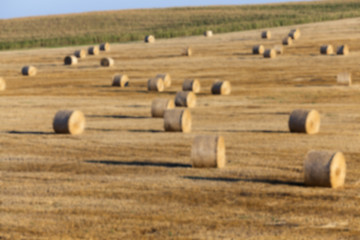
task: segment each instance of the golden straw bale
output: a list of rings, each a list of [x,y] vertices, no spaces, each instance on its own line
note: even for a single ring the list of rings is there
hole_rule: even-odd
[[[188,47],[184,49],[182,53],[183,56],[192,56],[192,52],[193,54],[192,49],[191,47]]]
[[[195,107],[196,103],[196,95],[191,91],[179,91],[181,92],[177,92],[175,99],[175,105],[178,107],[187,107],[191,108]]]
[[[315,134],[319,132],[320,128],[320,114],[315,110],[310,110],[295,109],[290,115],[288,124],[289,124],[290,133],[291,132],[304,133],[311,134]]]
[[[112,58],[108,57],[106,58],[102,58],[100,62],[100,65],[104,67],[110,67],[114,65],[114,60]]]
[[[98,55],[99,53],[99,47],[97,46],[91,46],[93,47],[89,47],[88,50],[88,54],[91,55]]]
[[[212,94],[229,95],[231,92],[231,85],[229,81],[216,81],[212,86],[211,90]]]
[[[22,69],[22,75],[33,76],[35,76],[37,72],[37,69],[33,66],[24,66]]]
[[[154,43],[155,41],[155,37],[153,35],[149,35],[145,37],[144,41],[147,43]]]
[[[148,80],[148,85],[147,83],[148,89],[148,91],[155,91],[160,92],[164,91],[164,81],[160,78],[152,78]]]
[[[189,110],[187,109],[168,109],[170,110],[165,110],[164,117],[164,127],[165,131],[171,131],[182,132],[186,133],[191,132],[191,127],[192,123],[191,114]]]
[[[261,33],[261,37],[264,39],[271,39],[271,32],[267,30],[268,31],[264,31]]]
[[[193,142],[192,147],[191,156],[192,166],[199,168],[220,168],[224,167],[226,163],[225,142],[223,136],[196,136]]]
[[[164,84],[164,87],[167,88],[171,86],[171,82],[172,82],[170,74],[164,73],[162,74],[157,74],[155,77],[155,78],[159,78],[163,80]]]
[[[199,80],[195,79],[185,79],[182,86],[182,90],[185,91],[191,91],[195,93],[199,93],[201,88]]]
[[[338,188],[343,186],[345,181],[346,175],[346,160],[343,153],[339,152],[317,151],[310,151],[307,156],[304,162],[304,182],[306,186],[312,186],[325,187]]]
[[[326,55],[328,55],[333,54],[334,50],[333,52],[333,46],[331,45],[322,45],[320,48],[320,53]]]
[[[101,43],[99,47],[101,51],[110,51],[110,44],[107,42],[103,43]]]
[[[125,87],[129,86],[129,79],[127,75],[125,74],[117,74],[113,76],[112,86],[118,86],[122,88]]]
[[[53,121],[53,128],[56,133],[64,133],[71,134],[75,135],[80,134],[84,131],[85,127],[85,118],[84,114],[80,111],[65,110],[61,110],[56,113],[56,114]]]
[[[153,100],[151,108],[151,114],[153,118],[161,118],[164,116],[164,112],[169,109],[174,109],[175,107],[175,105],[174,100],[158,98]]]
[[[263,56],[265,57],[263,58],[276,58],[277,54],[275,49],[266,49],[264,52]]]
[[[4,79],[5,78],[0,77],[0,91],[2,91],[6,89],[6,83]]]
[[[74,55],[78,58],[86,58],[87,52],[86,54],[86,50],[82,49],[80,50],[78,50],[74,52]]]
[[[288,45],[288,46],[292,45],[293,41],[291,37],[285,37],[282,42],[283,45]]]
[[[263,54],[265,49],[263,45],[256,45],[254,46],[253,46],[252,50],[253,54]]]
[[[337,82],[340,86],[341,85],[351,86],[352,82],[352,78],[351,73],[346,72],[342,72],[337,75]]]
[[[299,38],[300,38],[301,33],[300,30],[301,29],[293,29],[289,32],[288,36],[295,40]]]
[[[213,36],[213,32],[210,30],[208,30],[204,32],[204,36],[207,37],[212,37]]]
[[[274,50],[275,50],[277,55],[280,55],[284,53],[284,49],[283,45],[276,45],[274,46]]]
[[[78,60],[76,56],[66,56],[64,59],[64,64],[67,65],[76,65],[78,62]]]
[[[349,53],[349,49],[348,45],[344,44],[346,45],[342,45],[337,48],[337,55],[348,55]]]

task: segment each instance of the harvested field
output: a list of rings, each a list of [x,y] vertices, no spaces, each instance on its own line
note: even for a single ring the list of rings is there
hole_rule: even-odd
[[[278,28],[271,28],[272,39],[260,40],[260,30],[222,34],[215,34],[211,39],[203,36],[158,40],[152,44],[141,42],[122,44],[111,44],[111,50],[105,57],[112,57],[116,63],[112,68],[102,68],[98,63],[105,53],[80,59],[76,66],[64,66],[62,57],[71,54],[80,47],[0,52],[0,76],[6,80],[7,88],[0,96],[0,166],[1,182],[0,205],[0,239],[274,239],[360,239],[360,150],[358,142],[360,131],[359,92],[360,18]],[[186,77],[200,80],[201,91],[197,96],[197,106],[191,110],[192,133],[164,132],[163,119],[151,118],[151,102],[157,97],[173,99]],[[343,152],[347,162],[347,174],[344,188],[337,189],[304,187],[303,162],[308,151],[313,149]],[[223,169],[192,169],[190,156],[193,138],[198,135],[221,135],[225,139],[227,163]],[[87,119],[85,133],[76,136],[55,134],[52,128],[53,117],[59,109],[74,109],[82,111]],[[321,115],[320,133],[314,135],[288,133],[288,118],[293,109],[317,109]],[[252,54],[252,46],[262,44],[267,48],[280,43],[292,27],[301,29],[301,38],[276,58],[271,60]],[[168,72],[172,78],[172,86],[161,93],[147,91],[147,80],[160,72]],[[325,43],[335,45],[347,44],[352,51],[346,56],[328,56],[320,54],[319,47]],[[229,96],[211,95],[210,88],[215,80],[230,81],[232,90]],[[111,87],[112,76],[119,72],[127,74],[132,81],[128,88]],[[336,81],[337,73],[352,72],[353,86],[338,86]],[[30,64],[38,69],[37,75],[30,78],[21,75],[21,67]],[[190,45],[195,52],[191,58],[180,55],[181,49]]]

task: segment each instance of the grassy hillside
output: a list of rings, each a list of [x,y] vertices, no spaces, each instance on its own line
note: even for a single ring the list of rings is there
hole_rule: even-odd
[[[355,17],[360,17],[360,1],[346,0],[344,1],[331,1],[277,4],[267,5],[227,6],[179,8],[142,10],[131,10],[87,13],[83,14],[61,15],[4,20],[0,20],[0,50],[11,49],[42,47],[53,47],[96,43],[104,41],[115,42],[124,42],[142,40],[146,34],[153,34],[158,38],[198,35],[207,29],[212,29],[215,33],[246,30],[330,20]]]

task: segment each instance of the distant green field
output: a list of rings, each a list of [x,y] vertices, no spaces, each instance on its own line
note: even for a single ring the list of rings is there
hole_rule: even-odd
[[[310,2],[263,5],[229,6],[179,8],[131,10],[87,13],[83,14],[61,15],[4,20],[0,20],[0,50],[42,47],[53,47],[90,44],[106,41],[111,42],[125,42],[143,40],[145,35],[152,34],[157,38],[168,38],[182,36],[201,35],[206,29],[210,29],[217,33],[247,30],[331,20],[356,17],[360,17],[360,1],[350,0],[340,1],[332,1]]]

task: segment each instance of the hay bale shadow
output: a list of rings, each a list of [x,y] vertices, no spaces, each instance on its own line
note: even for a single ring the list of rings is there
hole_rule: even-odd
[[[87,160],[86,163],[98,164],[113,165],[131,166],[144,167],[157,167],[176,168],[189,168],[193,167],[189,164],[176,163],[168,162],[154,162],[136,161],[132,161],[128,162],[124,161],[115,161],[99,160],[101,161],[95,160]]]
[[[54,132],[50,132],[34,131],[9,131],[6,133],[11,134],[26,135],[53,135],[56,133]]]

